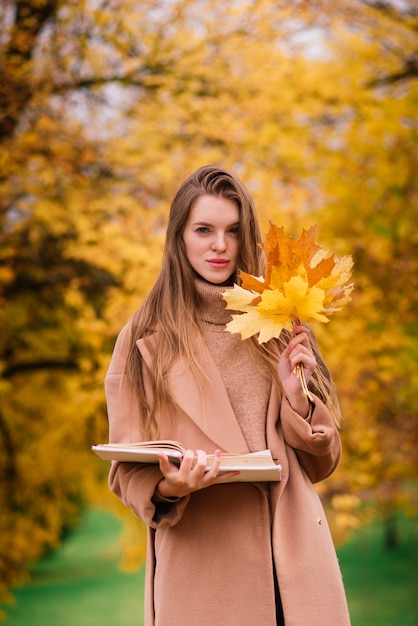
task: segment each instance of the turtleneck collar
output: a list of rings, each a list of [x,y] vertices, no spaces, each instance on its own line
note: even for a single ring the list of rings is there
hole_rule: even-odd
[[[222,294],[231,287],[222,286],[202,281],[203,280],[196,279],[195,284],[202,301],[201,314],[203,321],[214,325],[225,326],[231,319],[231,311],[226,309],[226,303],[222,297]]]

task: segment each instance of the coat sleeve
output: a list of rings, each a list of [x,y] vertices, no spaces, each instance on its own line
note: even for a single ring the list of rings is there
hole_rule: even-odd
[[[112,462],[109,477],[109,487],[118,498],[151,528],[175,525],[181,518],[184,510],[189,500],[189,495],[171,504],[164,503],[156,504],[152,501],[157,483],[163,478],[158,465],[121,462]],[[124,373],[124,369],[129,347],[130,328],[128,324],[121,332],[117,340],[105,381],[105,387],[109,424],[109,440],[113,443],[129,443],[143,440],[141,429],[141,416],[135,392],[131,383]]]
[[[315,396],[313,409],[308,419],[302,417],[292,409],[287,399],[284,396],[281,407],[281,423],[285,442],[294,449],[297,455],[299,462],[313,483],[319,482],[329,476],[337,468],[341,455],[341,441],[338,430],[329,411],[319,398]]]

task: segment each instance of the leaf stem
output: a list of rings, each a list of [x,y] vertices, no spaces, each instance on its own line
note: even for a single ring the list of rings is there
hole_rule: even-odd
[[[297,377],[300,381],[303,392],[308,399],[313,403],[313,397],[311,393],[308,388],[304,372],[304,367],[302,363],[298,363],[294,368],[294,372]],[[300,325],[300,320],[297,318],[293,318],[293,327]]]

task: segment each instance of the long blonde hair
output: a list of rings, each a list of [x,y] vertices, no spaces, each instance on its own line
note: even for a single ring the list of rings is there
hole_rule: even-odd
[[[217,165],[206,165],[198,169],[185,180],[178,190],[171,205],[161,270],[154,285],[143,303],[132,318],[130,347],[125,372],[133,384],[137,395],[141,414],[144,420],[143,431],[146,436],[158,436],[159,430],[158,415],[175,415],[176,406],[167,381],[167,374],[174,360],[180,355],[186,358],[195,376],[200,379],[205,375],[199,366],[196,357],[203,347],[203,328],[199,313],[201,301],[195,285],[196,275],[187,259],[183,236],[184,228],[191,210],[198,198],[204,195],[213,195],[234,201],[238,205],[240,226],[239,232],[240,244],[239,268],[246,272],[258,276],[263,273],[264,259],[259,244],[262,240],[253,199],[241,181],[231,173]],[[311,379],[311,387],[329,406],[338,424],[339,418],[338,403],[329,373],[313,339],[313,347],[318,359],[318,367]],[[136,345],[137,340],[151,334],[158,329],[158,344],[153,353],[153,363],[151,372],[152,404],[146,398],[142,373],[142,357]],[[254,342],[269,367],[276,382],[280,386],[277,371],[277,356],[269,345],[260,345]],[[284,335],[279,342],[279,349],[283,349],[289,338]]]

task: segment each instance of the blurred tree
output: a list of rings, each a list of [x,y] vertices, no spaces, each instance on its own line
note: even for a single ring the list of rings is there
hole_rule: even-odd
[[[2,331],[0,342],[0,449],[0,531],[2,538],[0,553],[0,593],[26,576],[28,566],[48,547],[56,546],[64,531],[76,522],[80,508],[88,498],[107,497],[95,494],[107,470],[90,451],[91,442],[107,439],[102,381],[116,330],[134,308],[128,298],[138,298],[149,286],[154,266],[158,261],[160,246],[158,236],[149,237],[154,223],[147,218],[146,208],[137,200],[128,203],[117,190],[117,179],[103,153],[104,137],[94,138],[72,112],[69,99],[60,95],[70,89],[84,88],[86,78],[79,75],[83,56],[72,55],[83,36],[82,24],[88,20],[79,3],[37,2],[8,3],[0,9],[5,30],[1,43],[2,67],[0,169],[0,315]],[[102,69],[91,66],[100,80]],[[120,292],[115,305],[112,299]]]
[[[338,129],[338,140],[328,145],[328,156],[324,155],[321,187],[326,195],[326,204],[321,219],[323,227],[339,240],[349,243],[355,255],[357,284],[352,311],[332,329],[332,359],[346,366],[338,373],[340,392],[347,420],[344,436],[345,451],[342,474],[349,490],[374,503],[369,513],[379,512],[388,520],[387,544],[392,545],[394,536],[394,512],[400,508],[409,513],[416,512],[415,484],[418,464],[418,403],[416,397],[418,382],[416,363],[418,351],[417,317],[418,313],[418,235],[416,227],[416,208],[418,191],[416,74],[407,61],[417,57],[418,12],[412,3],[370,3],[362,17],[367,30],[345,26],[336,29],[333,53],[345,71],[339,95],[344,104],[344,115],[335,117],[331,124]]]

